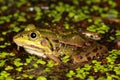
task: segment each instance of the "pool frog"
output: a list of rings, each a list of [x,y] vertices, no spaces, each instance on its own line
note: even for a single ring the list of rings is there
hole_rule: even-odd
[[[62,56],[66,55],[70,56],[70,57],[74,64],[75,63],[81,63],[94,59],[99,59],[107,53],[107,48],[103,45],[99,44],[94,40],[90,39],[82,34],[78,33],[66,34],[58,34],[53,31],[44,29],[40,29],[36,27],[32,24],[28,24],[30,25],[27,25],[23,32],[21,32],[13,37],[13,41],[17,44],[18,48],[19,46],[24,48],[28,53],[36,55],[40,57],[52,59],[54,61],[60,63],[61,61],[60,56]]]

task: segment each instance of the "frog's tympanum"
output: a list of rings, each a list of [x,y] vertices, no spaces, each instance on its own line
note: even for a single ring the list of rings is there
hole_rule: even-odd
[[[106,47],[102,45],[97,43],[95,40],[87,38],[89,37],[87,35],[87,37],[81,33],[63,34],[58,34],[52,31],[44,29],[39,29],[34,26],[35,25],[29,24],[31,25],[27,25],[24,31],[20,33],[15,36],[14,35],[13,41],[19,46],[23,47],[28,53],[36,55],[44,58],[48,58],[53,60],[57,62],[61,62],[60,57],[60,56],[69,55],[73,63],[82,63],[86,62],[90,60],[96,59],[100,59],[101,57],[106,56],[107,50],[107,48]]]

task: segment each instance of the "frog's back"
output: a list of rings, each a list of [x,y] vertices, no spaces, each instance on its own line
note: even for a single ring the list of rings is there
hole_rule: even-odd
[[[103,45],[99,44],[95,42],[92,43],[92,44],[88,46],[83,48],[80,52],[72,56],[73,62],[76,63],[82,63],[90,61],[96,59],[96,60],[100,60],[105,57],[108,56],[108,49]]]

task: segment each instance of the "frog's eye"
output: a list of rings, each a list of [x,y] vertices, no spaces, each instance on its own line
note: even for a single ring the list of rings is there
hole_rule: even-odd
[[[36,38],[36,36],[37,36],[35,32],[33,32],[30,34],[31,38]]]
[[[36,32],[30,32],[29,35],[28,35],[30,40],[34,40],[38,39],[38,33]]]

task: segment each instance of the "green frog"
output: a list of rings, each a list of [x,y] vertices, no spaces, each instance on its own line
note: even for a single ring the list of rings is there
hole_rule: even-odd
[[[106,56],[107,50],[107,49],[104,45],[98,44],[95,40],[91,39],[90,39],[81,33],[63,34],[58,34],[53,31],[49,30],[36,28],[33,24],[28,24],[30,25],[27,25],[23,32],[22,32],[18,34],[13,37],[13,41],[17,44],[18,48],[20,46],[24,48],[28,53],[36,55],[40,57],[47,58],[51,59],[56,62],[61,63],[61,61],[60,56],[69,55],[73,63],[81,63],[86,62],[90,60],[96,59],[100,59],[102,56]]]

